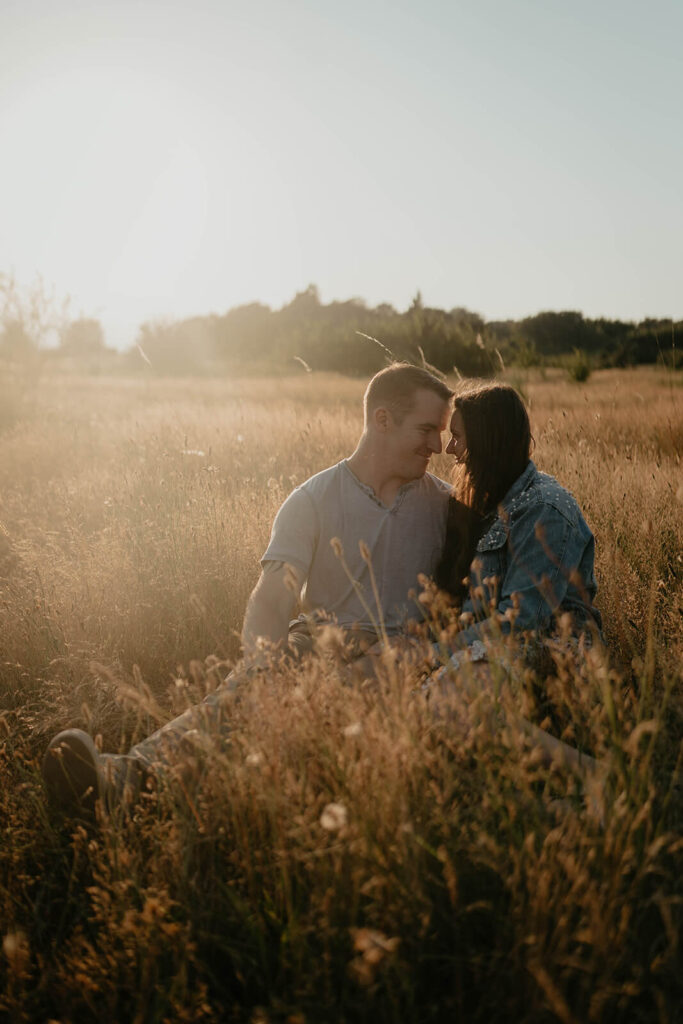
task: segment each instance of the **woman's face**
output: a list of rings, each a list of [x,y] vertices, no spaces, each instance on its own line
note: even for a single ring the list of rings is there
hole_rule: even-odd
[[[463,419],[460,411],[456,408],[453,413],[451,418],[450,425],[451,438],[446,448],[446,452],[454,456],[457,463],[464,464],[467,447],[465,429]]]

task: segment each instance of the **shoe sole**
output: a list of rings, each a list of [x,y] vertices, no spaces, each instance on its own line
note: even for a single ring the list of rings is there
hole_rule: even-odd
[[[99,754],[91,737],[81,730],[71,729],[60,733],[50,742],[42,763],[42,773],[50,801],[63,811],[92,818],[95,814],[95,805],[100,796],[100,775],[98,765]]]

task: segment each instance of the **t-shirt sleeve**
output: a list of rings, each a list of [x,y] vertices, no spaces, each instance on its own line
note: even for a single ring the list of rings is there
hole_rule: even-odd
[[[318,518],[313,501],[307,492],[301,488],[297,488],[289,496],[280,508],[275,518],[268,546],[261,560],[261,566],[270,561],[286,562],[302,572],[305,578],[308,574],[318,541],[319,529]]]

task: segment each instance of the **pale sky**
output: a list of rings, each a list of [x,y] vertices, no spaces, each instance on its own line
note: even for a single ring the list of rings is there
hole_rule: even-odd
[[[101,318],[109,344],[128,347],[144,319],[224,312],[236,304],[259,300],[277,308],[313,281],[325,302],[357,296],[406,308],[419,287],[428,306],[466,306],[489,319],[526,316],[544,309],[581,309],[587,316],[683,318],[683,3],[679,0],[414,0],[159,0],[0,0],[0,270],[29,285],[37,273],[60,295],[71,295],[71,313]]]

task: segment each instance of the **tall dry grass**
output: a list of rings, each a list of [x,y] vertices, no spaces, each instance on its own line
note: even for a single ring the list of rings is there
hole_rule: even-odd
[[[293,485],[352,451],[359,430],[362,383],[322,374],[266,381],[174,382],[44,379],[37,382],[0,440],[0,685],[2,697],[0,893],[0,1010],[13,1020],[274,1020],[674,1021],[680,1008],[681,826],[680,784],[683,538],[683,403],[679,377],[643,370],[597,373],[579,387],[551,374],[519,380],[531,404],[536,462],[575,492],[596,535],[599,594],[611,654],[558,664],[544,691],[528,676],[472,701],[456,696],[450,711],[436,716],[419,692],[410,665],[388,663],[379,689],[349,687],[332,657],[295,674],[275,668],[235,698],[230,744],[192,752],[192,773],[146,794],[133,819],[109,819],[92,832],[49,815],[39,778],[38,761],[51,732],[72,723],[102,736],[105,749],[121,750],[215,685],[215,657],[228,666],[238,655],[237,632],[275,511]],[[606,760],[611,771],[596,815],[576,779],[558,766],[549,772],[499,705],[507,703]]]

